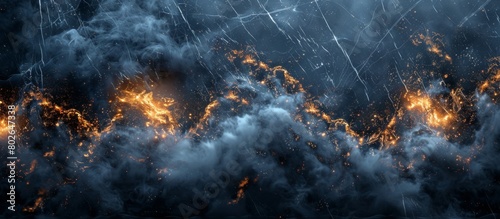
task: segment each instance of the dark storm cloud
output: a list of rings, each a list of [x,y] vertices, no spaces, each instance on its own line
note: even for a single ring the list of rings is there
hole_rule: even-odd
[[[92,164],[81,179],[88,182],[88,189],[98,196],[103,204],[96,207],[106,212],[121,212],[136,208],[139,213],[149,208],[135,203],[136,197],[146,197],[164,194],[165,201],[173,213],[177,215],[177,204],[183,203],[194,208],[193,200],[206,184],[216,180],[210,177],[210,171],[225,171],[227,163],[236,162],[240,170],[231,176],[232,180],[201,208],[208,215],[232,215],[228,201],[234,198],[235,185],[246,176],[259,179],[245,191],[258,203],[251,204],[248,198],[241,201],[246,208],[236,211],[239,215],[253,214],[272,215],[288,212],[289,216],[301,217],[326,214],[326,209],[316,210],[314,201],[321,200],[339,215],[351,214],[358,216],[367,216],[378,214],[427,216],[432,215],[468,215],[462,212],[464,201],[457,190],[463,192],[469,200],[478,200],[497,203],[496,197],[485,198],[481,192],[494,193],[497,189],[492,178],[499,170],[495,167],[477,166],[488,164],[498,156],[494,147],[499,130],[483,119],[487,117],[493,118],[492,122],[497,121],[499,111],[495,105],[490,104],[481,117],[482,126],[476,135],[478,141],[492,142],[486,144],[472,161],[469,174],[464,174],[455,162],[456,154],[465,157],[471,153],[470,145],[457,145],[430,134],[415,134],[422,126],[410,130],[397,149],[386,151],[358,148],[356,140],[342,132],[334,132],[326,139],[310,133],[307,126],[292,119],[296,106],[301,105],[303,100],[301,95],[289,95],[282,93],[275,97],[264,88],[256,86],[260,98],[253,99],[253,108],[236,117],[224,115],[227,110],[223,104],[219,111],[217,128],[223,132],[214,139],[195,143],[188,139],[177,142],[164,142],[152,148],[141,144],[142,140],[153,134],[132,129],[114,132],[126,139],[107,146],[101,144],[97,152],[106,158]],[[403,176],[393,167],[400,162],[407,162],[414,159],[413,168]],[[145,157],[153,164],[142,164],[132,159],[123,159],[131,156],[136,158]],[[313,149],[306,145],[307,140],[315,141],[317,148]],[[289,130],[301,136],[303,140],[295,141]],[[478,103],[481,107],[489,104],[486,96]],[[155,170],[168,167],[168,173],[158,174]],[[109,156],[104,155],[110,146],[115,151]],[[496,130],[486,137],[483,130],[491,129]],[[419,159],[423,154],[433,162]],[[296,171],[302,166],[306,167],[298,175]],[[336,139],[340,148],[331,143]],[[350,153],[349,158],[343,158],[346,152]],[[317,131],[327,131],[321,126]],[[246,84],[241,89],[250,89]],[[230,210],[220,212],[226,207]],[[258,192],[261,188],[267,192]],[[163,206],[157,203],[151,206]],[[345,161],[351,165],[345,166]]]
[[[5,18],[20,20],[16,23],[4,28],[10,28],[9,39],[17,57],[22,60],[16,60],[17,68],[4,72],[13,86],[20,87],[30,84],[49,90],[51,94],[64,101],[73,103],[73,107],[95,101],[92,112],[99,114],[101,108],[107,108],[106,100],[110,98],[109,91],[117,88],[121,80],[141,78],[159,81],[170,80],[171,90],[187,94],[206,89],[213,74],[203,66],[211,56],[209,40],[210,36],[190,29],[190,21],[186,20],[182,11],[185,7],[173,1],[146,3],[139,1],[127,1],[123,2],[111,1],[74,1],[68,2],[56,1],[23,2],[11,9],[13,15]],[[80,101],[72,101],[71,95],[80,95]],[[186,101],[191,101],[193,95],[185,95]],[[74,93],[67,95],[68,91]]]
[[[378,114],[386,109],[389,97],[395,98],[405,87],[398,78],[416,69],[404,67],[416,63],[431,67],[433,59],[426,56],[426,48],[412,46],[410,36],[430,29],[443,34],[445,43],[453,45],[447,52],[453,57],[453,65],[440,65],[439,72],[452,71],[447,83],[458,83],[462,77],[470,77],[469,94],[475,90],[476,81],[468,73],[488,68],[485,59],[498,53],[498,45],[491,38],[495,33],[495,27],[486,27],[495,17],[493,12],[475,13],[479,6],[497,7],[494,2],[471,3],[408,1],[379,1],[356,3],[349,1],[218,1],[207,3],[203,1],[107,1],[42,1],[16,4],[4,21],[19,15],[20,24],[2,23],[2,28],[13,30],[11,36],[1,41],[16,40],[8,54],[15,53],[18,66],[9,68],[9,75],[22,74],[24,80],[18,85],[31,84],[48,89],[56,98],[62,94],[75,106],[94,101],[100,107],[108,108],[108,94],[121,79],[148,76],[162,84],[174,77],[180,94],[178,98],[201,103],[195,91],[206,90],[216,93],[234,85],[243,93],[252,93],[249,106],[234,113],[229,100],[219,97],[221,104],[208,124],[206,135],[197,139],[181,130],[164,140],[154,140],[154,130],[119,124],[99,139],[83,139],[84,147],[77,146],[64,125],[45,135],[37,102],[24,112],[35,129],[29,131],[29,143],[19,151],[22,162],[37,161],[34,171],[24,176],[29,185],[19,184],[19,203],[32,206],[37,197],[43,197],[43,206],[36,213],[47,216],[66,217],[93,216],[183,216],[191,209],[191,216],[241,216],[330,217],[368,217],[376,215],[399,217],[469,217],[499,212],[499,174],[500,108],[486,95],[477,95],[477,130],[470,131],[471,144],[456,143],[438,136],[430,128],[417,124],[403,131],[398,146],[388,150],[358,146],[358,140],[340,130],[332,131],[322,122],[306,114],[302,123],[295,119],[306,99],[305,93],[288,94],[277,82],[275,91],[263,86],[254,79],[239,76],[218,48],[237,49],[250,45],[265,59],[284,66],[327,106],[329,112],[348,118],[361,112],[361,119],[371,116],[368,109]],[[238,184],[247,176],[250,184],[245,188],[245,197],[236,204],[228,205],[237,196]],[[441,82],[441,74],[422,78],[424,87]],[[218,194],[205,198],[206,186],[217,183]],[[457,156],[472,158],[469,164],[457,163]],[[435,94],[447,93],[450,89],[436,85]],[[229,176],[223,186],[213,174]],[[55,157],[44,157],[44,151],[55,150]],[[411,169],[401,170],[400,165],[407,166],[413,161]],[[87,150],[93,143],[95,148],[90,156]],[[235,171],[228,171],[228,164],[233,164]],[[412,60],[419,54],[425,58]],[[204,101],[209,93],[204,91]]]

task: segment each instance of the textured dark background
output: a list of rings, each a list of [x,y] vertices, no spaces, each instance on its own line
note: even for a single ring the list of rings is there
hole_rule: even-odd
[[[490,59],[499,55],[499,3],[495,1],[405,1],[389,0],[371,1],[235,0],[209,1],[59,0],[41,1],[0,1],[0,89],[2,102],[19,104],[27,91],[41,89],[51,95],[54,101],[86,113],[89,118],[97,118],[103,128],[112,117],[107,109],[113,108],[109,101],[120,82],[128,78],[150,79],[160,86],[161,95],[175,99],[183,109],[178,112],[182,125],[175,137],[183,140],[148,141],[152,131],[124,123],[98,141],[92,161],[82,158],[82,150],[61,129],[49,130],[42,127],[36,105],[22,112],[35,126],[20,141],[19,157],[25,171],[33,160],[38,160],[35,170],[29,174],[19,173],[17,215],[41,215],[64,218],[77,216],[182,217],[179,206],[193,206],[193,199],[211,180],[210,171],[222,172],[229,161],[236,162],[239,170],[225,187],[193,216],[220,217],[225,216],[323,218],[338,217],[479,217],[494,218],[500,211],[500,107],[489,95],[477,93],[477,86],[488,77],[485,73],[491,65]],[[256,80],[247,76],[249,69],[228,61],[226,54],[232,50],[250,50],[257,52],[259,59],[273,66],[281,65],[303,84],[309,94],[321,102],[324,111],[349,122],[354,130],[368,136],[388,125],[388,119],[373,124],[372,115],[395,115],[394,101],[401,99],[406,89],[403,81],[421,80],[411,88],[447,95],[452,89],[460,87],[473,104],[467,110],[467,122],[457,127],[462,137],[447,139],[419,129],[417,125],[408,124],[397,131],[406,138],[391,150],[382,150],[377,143],[361,147],[343,131],[330,132],[325,139],[318,136],[326,127],[297,123],[290,114],[304,101],[302,96],[271,91],[254,85]],[[189,113],[198,116],[213,97],[231,85],[238,86],[242,93],[254,97],[251,106],[234,113],[229,106],[222,106],[215,115],[216,121],[201,137],[185,137],[185,133],[196,123],[187,119]],[[416,45],[411,41],[420,35],[437,36],[443,53],[449,55],[452,62],[429,52],[425,44]],[[228,204],[235,196],[239,183],[246,175],[252,180],[245,191],[245,198],[236,204]],[[42,195],[43,203],[34,212],[22,211]],[[456,157],[473,157],[468,164],[459,163]],[[412,162],[413,168],[402,171],[397,167]],[[48,150],[55,150],[55,156],[49,159],[43,156]],[[143,157],[147,162],[136,162],[128,157]],[[159,174],[157,169],[168,168],[169,172]],[[6,191],[6,180],[1,180],[2,191]],[[318,148],[311,149],[307,142],[313,142]],[[1,207],[6,217],[12,214]]]

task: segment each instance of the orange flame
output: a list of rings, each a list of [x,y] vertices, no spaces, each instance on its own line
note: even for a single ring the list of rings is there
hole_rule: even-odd
[[[160,100],[156,100],[153,96],[153,92],[145,92],[147,91],[136,92],[125,90],[122,96],[117,98],[120,102],[125,103],[134,108],[142,112],[142,114],[149,120],[144,124],[148,127],[152,126],[157,127],[161,126],[163,127],[167,127],[167,132],[174,133],[175,129],[178,125],[176,120],[171,111],[170,108],[175,102],[173,99],[167,98],[160,98]],[[121,116],[117,118],[122,118]]]
[[[428,95],[424,95],[419,92],[416,94],[408,94],[406,97],[408,102],[407,109],[411,111],[414,111],[425,114],[425,122],[430,126],[434,128],[445,128],[454,120],[455,116],[434,100],[429,97]]]
[[[246,177],[239,183],[237,195],[236,199],[233,200],[228,203],[229,204],[235,204],[239,202],[244,196],[244,190],[247,186],[249,182],[249,178],[247,177]]]

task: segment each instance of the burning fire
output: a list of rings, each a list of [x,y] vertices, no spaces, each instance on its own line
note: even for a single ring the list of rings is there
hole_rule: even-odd
[[[430,126],[434,128],[446,128],[454,119],[454,115],[448,111],[435,100],[431,99],[428,95],[422,94],[419,90],[416,94],[410,94],[406,95],[406,100],[408,101],[407,110],[414,111],[425,114],[425,123]]]
[[[125,90],[122,96],[117,98],[119,101],[128,105],[142,112],[142,113],[148,120],[145,124],[147,128],[151,126],[156,127],[160,127],[158,126],[167,127],[168,133],[173,133],[178,125],[170,109],[175,102],[173,99],[167,98],[161,98],[157,101],[153,96],[153,92],[148,92],[144,91],[136,92]]]

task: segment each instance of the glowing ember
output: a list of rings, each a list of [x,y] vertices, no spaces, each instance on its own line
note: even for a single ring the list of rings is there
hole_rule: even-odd
[[[39,196],[35,201],[34,205],[30,207],[25,207],[24,206],[23,211],[32,213],[36,211],[36,209],[37,209],[43,205],[43,197],[45,194],[45,190],[41,189],[38,193]]]
[[[442,39],[444,37],[443,36],[437,33],[432,33],[432,36],[431,34],[427,32],[424,36],[424,34],[420,34],[419,33],[417,37],[414,37],[412,41],[414,45],[418,45],[424,42],[427,47],[428,52],[434,53],[435,54],[447,61],[451,63],[452,62],[452,58],[447,54],[443,52],[444,43]]]
[[[71,131],[76,132],[79,137],[84,138],[88,137],[89,138],[96,137],[100,136],[97,130],[97,121],[91,121],[85,118],[84,114],[76,109],[66,109],[62,106],[53,103],[50,96],[45,96],[42,92],[38,91],[33,91],[26,94],[22,104],[23,108],[25,108],[32,103],[37,103],[41,108],[41,116],[43,120],[43,125],[48,128],[53,127],[57,127],[63,124],[67,125]],[[73,139],[73,135],[70,131],[71,138]]]
[[[381,132],[374,135],[373,138],[377,137],[381,144],[381,148],[383,149],[387,149],[391,147],[391,146],[395,146],[398,140],[399,140],[399,136],[396,135],[395,127],[396,123],[396,116],[393,116],[386,128]]]
[[[3,119],[1,120],[0,121],[0,136],[6,136],[8,132],[8,127],[7,120]]]
[[[406,99],[408,102],[407,109],[411,111],[415,111],[421,113],[425,115],[425,123],[430,126],[436,128],[446,128],[454,118],[453,114],[445,110],[445,108],[436,101],[432,99],[427,95],[417,92],[417,94],[410,94],[406,95]]]
[[[486,93],[496,102],[499,100],[500,96],[500,64],[500,57],[495,57],[489,60],[491,62],[487,71],[488,77],[482,84],[480,84],[478,89],[480,93]]]
[[[247,177],[246,177],[239,183],[238,190],[236,195],[237,197],[233,200],[228,203],[229,204],[235,204],[239,202],[244,196],[244,191],[247,186],[249,182],[249,178]]]
[[[148,127],[152,126],[157,127],[161,126],[163,127],[167,127],[167,131],[170,133],[174,133],[175,129],[178,125],[170,109],[171,106],[175,103],[173,99],[167,98],[159,98],[159,100],[155,100],[152,92],[148,92],[144,91],[138,92],[128,91],[126,90],[122,92],[123,95],[117,98],[119,101],[128,105],[135,109],[140,110],[148,120],[145,124]]]

